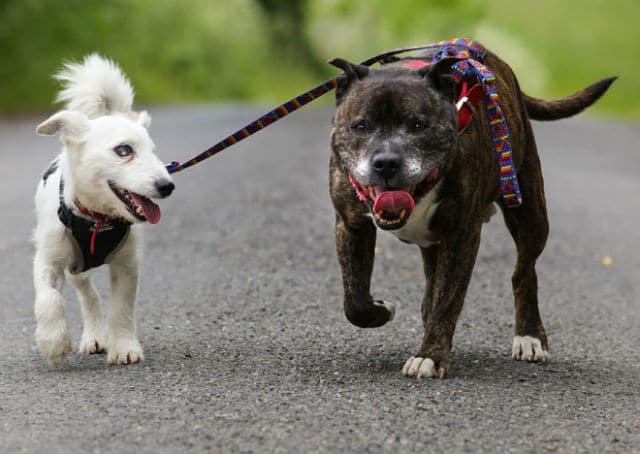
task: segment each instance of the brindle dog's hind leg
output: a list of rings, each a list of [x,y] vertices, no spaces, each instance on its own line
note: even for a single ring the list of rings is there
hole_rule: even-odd
[[[546,333],[539,313],[535,264],[545,245],[549,230],[541,169],[533,136],[531,135],[526,159],[517,170],[523,201],[521,206],[513,208],[506,208],[501,204],[505,222],[515,242],[517,250],[517,262],[512,278],[513,291],[515,298],[515,335],[512,347],[512,359],[536,362],[547,361],[549,357]]]

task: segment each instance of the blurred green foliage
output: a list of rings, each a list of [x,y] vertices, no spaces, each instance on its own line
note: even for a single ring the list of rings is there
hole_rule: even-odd
[[[63,60],[78,59],[95,50],[116,60],[135,84],[138,103],[176,103],[245,100],[271,103],[288,99],[337,72],[324,62],[337,55],[357,61],[392,48],[417,45],[464,35],[479,40],[511,63],[520,79],[522,88],[531,95],[543,97],[564,96],[604,76],[617,75],[621,78],[596,108],[599,113],[637,119],[640,115],[640,97],[637,86],[640,81],[640,63],[636,43],[640,42],[640,29],[635,25],[640,16],[639,0],[538,0],[531,2],[501,0],[298,0],[0,0],[0,113],[9,114],[50,109],[57,87],[50,75],[59,69]]]

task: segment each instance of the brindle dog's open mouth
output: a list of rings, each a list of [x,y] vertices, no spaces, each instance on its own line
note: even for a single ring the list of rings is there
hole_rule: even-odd
[[[384,186],[366,186],[359,183],[349,171],[348,175],[349,179],[357,194],[360,201],[367,203],[375,218],[376,223],[381,229],[388,230],[395,230],[403,227],[407,222],[409,217],[413,211],[417,202],[429,192],[434,186],[438,177],[438,167],[435,167],[427,176],[423,181],[416,185],[404,188],[395,188]]]
[[[152,224],[155,224],[159,222],[161,217],[161,212],[159,206],[146,197],[135,193],[120,187],[111,181],[109,181],[109,186],[114,193],[123,203],[130,214],[140,221],[146,221]]]

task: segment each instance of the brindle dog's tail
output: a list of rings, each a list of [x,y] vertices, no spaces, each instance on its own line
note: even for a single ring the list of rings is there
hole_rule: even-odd
[[[531,119],[546,121],[556,120],[572,116],[580,112],[594,103],[604,94],[617,77],[611,77],[599,81],[569,96],[554,100],[545,100],[532,97],[522,93],[528,114]]]

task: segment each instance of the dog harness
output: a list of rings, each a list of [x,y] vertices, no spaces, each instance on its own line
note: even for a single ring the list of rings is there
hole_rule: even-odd
[[[434,63],[444,58],[454,58],[460,60],[452,65],[451,71],[459,86],[459,97],[455,107],[459,111],[458,128],[461,134],[473,115],[472,106],[484,98],[486,116],[497,161],[500,171],[500,190],[504,205],[510,208],[520,206],[522,202],[516,171],[512,161],[511,144],[508,126],[499,104],[499,98],[495,85],[496,76],[483,65],[488,51],[481,44],[466,38],[456,38],[423,46],[397,49],[382,53],[363,61],[361,65],[370,66],[376,63],[385,64],[398,55],[416,51],[433,49],[438,51],[430,62]],[[170,174],[184,170],[212,156],[267,127],[296,110],[337,87],[337,78],[334,77],[282,104],[185,162],[173,161],[165,167]],[[413,59],[423,66],[429,63]]]
[[[76,201],[75,204],[77,209],[91,220],[76,215],[65,203],[63,194],[64,190],[64,182],[61,176],[60,183],[60,203],[57,216],[70,233],[74,244],[75,262],[69,266],[69,271],[73,274],[77,274],[99,266],[103,265],[112,253],[118,250],[128,236],[130,231],[131,223],[122,219],[114,218],[88,210]]]
[[[431,62],[420,60],[408,60],[402,62],[403,66],[420,68],[437,62],[446,58],[461,59],[451,66],[451,72],[458,85],[458,99],[455,105],[458,112],[458,129],[461,133],[471,120],[473,113],[472,107],[478,104],[484,98],[486,117],[500,173],[500,190],[503,202],[508,208],[522,205],[522,199],[515,167],[512,161],[512,153],[510,135],[508,125],[505,117],[501,110],[499,96],[495,87],[496,76],[483,64],[487,54],[487,50],[477,42],[462,38],[441,43],[445,46],[433,56]]]

